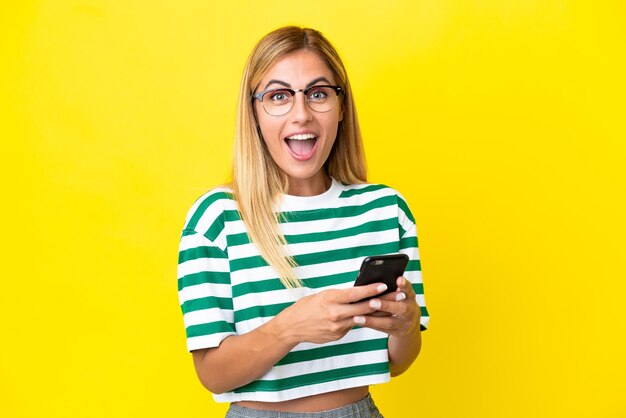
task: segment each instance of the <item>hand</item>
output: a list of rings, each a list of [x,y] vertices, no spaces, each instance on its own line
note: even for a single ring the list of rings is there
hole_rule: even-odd
[[[371,307],[368,301],[358,302],[365,298],[376,296],[388,288],[384,283],[375,283],[365,286],[359,286],[343,289],[332,289],[323,291],[314,295],[304,297],[283,311],[275,317],[283,331],[283,338],[287,338],[296,343],[304,342],[321,343],[338,340],[344,336],[355,324],[353,317],[371,314],[377,309]]]
[[[420,308],[416,301],[416,296],[413,290],[411,283],[402,276],[397,279],[398,290],[379,298],[371,299],[369,303],[370,308],[375,309],[376,313],[367,315],[357,316],[353,318],[354,322],[359,325],[381,331],[395,337],[404,337],[419,331],[420,327]]]

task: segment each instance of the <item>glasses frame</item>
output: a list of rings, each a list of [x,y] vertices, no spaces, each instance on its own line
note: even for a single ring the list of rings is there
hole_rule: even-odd
[[[285,91],[290,93],[292,97],[291,104],[289,108],[286,112],[279,115],[274,115],[268,112],[264,105],[262,106],[264,110],[268,115],[273,116],[282,116],[290,112],[293,107],[294,101],[293,99],[298,92],[302,92],[305,97],[305,101],[308,107],[313,111],[317,113],[326,113],[335,108],[333,107],[326,111],[319,111],[312,108],[309,102],[308,96],[308,92],[316,88],[324,87],[325,88],[330,88],[335,91],[336,95],[338,96],[345,93],[345,91],[342,87],[338,86],[330,85],[316,85],[303,89],[293,89],[285,87],[279,88],[275,88],[262,91],[258,93],[254,93],[251,98],[252,100],[256,99],[263,104],[263,99],[266,94],[276,91]]]

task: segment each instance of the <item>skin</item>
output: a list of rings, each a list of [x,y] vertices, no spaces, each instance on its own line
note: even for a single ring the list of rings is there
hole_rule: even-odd
[[[271,116],[265,112],[261,102],[255,99],[255,108],[258,122],[265,142],[272,158],[289,180],[289,194],[302,196],[322,194],[330,186],[330,180],[322,168],[330,153],[336,137],[339,123],[344,116],[340,105],[328,112],[322,113],[314,111],[306,104],[304,94],[298,93],[294,97],[293,108],[283,116]],[[301,50],[285,56],[268,69],[256,92],[274,88],[289,87],[295,89],[305,88],[314,85],[337,85],[330,69],[318,55],[309,51]],[[285,141],[286,136],[305,132],[312,133],[318,137],[315,154],[307,161],[299,161],[293,157]]]
[[[377,299],[369,300],[370,308],[377,310],[374,314],[366,315],[361,318],[356,317],[352,319],[360,325],[381,331],[389,334],[388,350],[390,359],[390,370],[391,376],[397,376],[407,370],[417,357],[421,349],[420,308],[416,301],[416,295],[410,282],[402,276],[397,279],[398,290],[394,292]]]
[[[368,301],[358,302],[364,298],[376,296],[387,288],[381,283],[343,289],[332,289],[302,298],[263,325],[248,333],[228,337],[218,347],[193,351],[194,364],[199,378],[205,387],[215,394],[226,392],[260,378],[292,349],[302,342],[321,343],[335,341],[343,337],[357,324],[390,334],[388,345],[391,375],[395,376],[407,370],[419,353],[421,345],[420,313],[411,284],[400,276],[397,291]],[[296,94],[293,107],[288,114],[278,117],[267,115],[258,101],[255,105],[259,125],[271,156],[289,180],[288,194],[306,196],[318,195],[327,190],[331,181],[322,168],[331,150],[343,112],[338,108],[326,113],[318,113],[311,110],[305,102],[303,94]],[[304,88],[314,80],[325,78],[320,84],[335,84],[331,71],[317,55],[309,51],[297,51],[278,60],[266,73],[257,91],[265,90],[270,80],[279,80],[290,85],[294,89]],[[368,386],[363,386],[281,402],[241,401],[238,405],[250,408],[297,412],[313,412],[340,407],[364,398],[369,392]],[[291,155],[284,140],[286,136],[303,131],[312,132],[318,137],[317,150],[308,161],[299,161]]]

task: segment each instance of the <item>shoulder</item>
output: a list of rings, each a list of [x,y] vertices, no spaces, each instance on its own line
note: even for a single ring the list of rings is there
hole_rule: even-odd
[[[361,196],[367,199],[375,199],[385,197],[390,197],[392,196],[398,199],[405,201],[404,197],[395,189],[385,184],[371,183],[360,183],[356,184],[342,184],[343,190],[340,197],[347,198],[355,196]]]
[[[339,198],[344,198],[352,204],[362,205],[395,206],[399,216],[405,218],[411,223],[415,222],[412,214],[406,199],[399,191],[394,188],[384,184],[372,183],[363,183],[359,184],[343,184],[344,189]]]
[[[216,222],[223,224],[229,216],[228,215],[237,211],[237,207],[233,191],[229,186],[218,186],[202,194],[192,205],[187,214],[183,230],[190,232],[197,232],[205,235]]]

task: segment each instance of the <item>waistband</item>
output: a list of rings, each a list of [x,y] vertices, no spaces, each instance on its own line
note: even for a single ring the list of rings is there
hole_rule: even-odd
[[[286,412],[266,410],[261,410],[243,407],[231,404],[225,418],[383,418],[369,394],[366,398],[351,404],[341,407],[324,411],[303,413],[297,412]]]

